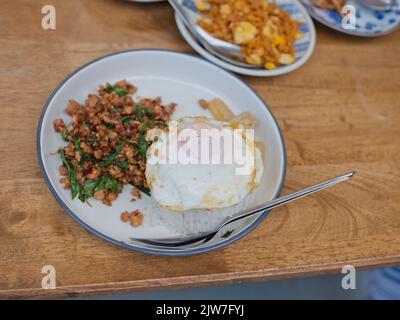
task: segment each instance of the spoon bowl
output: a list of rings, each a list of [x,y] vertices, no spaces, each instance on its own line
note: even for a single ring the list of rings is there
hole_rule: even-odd
[[[240,46],[218,39],[212,36],[196,24],[179,1],[175,0],[167,0],[192,34],[201,44],[204,47],[210,52],[221,59],[226,61],[234,65],[247,68],[255,69],[259,69],[259,66],[254,65],[244,62],[244,57],[241,50]]]

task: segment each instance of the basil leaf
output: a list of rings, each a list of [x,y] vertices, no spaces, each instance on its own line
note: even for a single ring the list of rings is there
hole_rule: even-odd
[[[115,124],[111,123],[104,123],[105,126],[109,129],[115,129]]]
[[[156,120],[153,122],[155,126],[157,125],[165,128],[166,127],[168,126],[166,122],[162,120]]]
[[[152,118],[154,114],[153,110],[150,108],[146,108],[146,111],[145,112],[147,117]]]
[[[79,153],[82,157],[84,153],[84,152],[80,145],[80,140],[76,138],[73,139],[73,140],[75,148]]]
[[[94,164],[98,162],[98,161],[95,157],[94,155],[86,153],[84,153],[81,160],[89,160]]]
[[[80,191],[78,198],[81,202],[85,202],[87,198],[84,192],[83,193],[81,189],[81,193]]]
[[[124,162],[120,162],[115,165],[117,166],[121,169],[123,170],[127,170],[129,168],[129,164],[128,161],[122,161]]]
[[[68,131],[66,128],[61,134],[63,140],[67,142],[68,140]]]
[[[125,95],[128,94],[128,90],[122,88],[116,87],[115,87],[113,91],[114,92],[119,96],[120,96],[120,97]]]
[[[132,117],[131,116],[125,116],[121,118],[122,125],[123,124],[130,122],[132,119]]]
[[[142,192],[149,196],[151,196],[151,192],[150,189],[143,186],[134,186]]]
[[[74,137],[73,141],[75,148],[79,153],[81,157],[80,162],[79,160],[79,164],[82,164],[84,160],[84,156],[85,154],[83,150],[80,145],[80,140],[75,138]]]
[[[84,160],[89,160],[93,163],[97,163],[97,159],[91,154],[84,152],[80,145],[80,140],[75,138],[73,139],[75,148],[79,153],[81,155],[81,159],[79,162],[79,164],[82,164]]]
[[[114,91],[114,87],[111,85],[107,85],[107,87],[105,89],[106,92],[109,93],[113,92]]]
[[[136,118],[141,121],[143,121],[143,114],[142,112],[145,107],[143,105],[139,104],[137,104],[136,106],[135,115],[136,113]]]
[[[72,199],[73,199],[78,195],[80,191],[80,187],[79,183],[76,178],[76,170],[71,161],[66,158],[65,155],[65,151],[61,148],[59,152],[61,158],[63,162],[67,168],[69,173],[70,184]]]
[[[98,190],[106,190],[104,189],[110,190],[114,193],[117,193],[119,189],[119,185],[117,180],[110,177],[110,176],[106,174],[102,176],[99,181],[96,188]]]
[[[110,85],[108,85],[105,89],[106,92],[109,93],[113,92],[117,94],[119,96],[123,96],[127,94],[128,94],[128,90],[123,88],[117,87]]]
[[[144,159],[146,159],[148,146],[148,143],[144,134],[140,134],[139,139],[137,145],[138,152],[140,156]]]
[[[86,180],[83,187],[83,193],[84,193],[86,197],[92,197],[94,193],[94,191],[98,183],[96,180]]]
[[[121,146],[117,145],[119,146],[116,146],[115,152],[108,157],[105,161],[106,162],[101,163],[100,166],[101,168],[105,168],[109,166],[112,162],[114,162],[117,157],[121,151]]]

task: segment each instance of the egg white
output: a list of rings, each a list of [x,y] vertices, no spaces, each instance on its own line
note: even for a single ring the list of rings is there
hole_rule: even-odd
[[[162,208],[175,211],[184,211],[194,209],[215,209],[228,207],[243,201],[260,182],[264,168],[260,150],[251,141],[245,140],[243,136],[239,136],[243,141],[243,146],[246,150],[245,152],[253,157],[254,161],[249,170],[249,174],[237,175],[237,168],[243,167],[234,162],[230,164],[195,164],[169,163],[170,157],[167,146],[171,137],[171,122],[168,122],[170,135],[166,132],[162,132],[147,150],[146,177],[152,196]],[[203,128],[226,129],[237,135],[230,123],[209,119],[205,117],[185,117],[178,120],[177,133],[186,128],[195,129]]]

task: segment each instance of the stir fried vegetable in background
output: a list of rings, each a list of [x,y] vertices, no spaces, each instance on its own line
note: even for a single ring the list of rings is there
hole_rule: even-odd
[[[62,119],[54,119],[54,128],[68,144],[59,150],[59,154],[63,163],[60,167],[61,181],[66,189],[70,189],[72,198],[78,197],[83,203],[92,196],[109,206],[115,200],[125,184],[133,185],[132,194],[135,198],[140,197],[139,190],[150,196],[150,191],[145,177],[146,159],[147,149],[151,142],[146,140],[147,130],[154,128],[166,129],[166,123],[175,109],[175,103],[163,106],[160,98],[153,99],[143,98],[137,102],[133,101],[131,94],[135,93],[136,89],[133,85],[125,81],[119,81],[113,85],[107,84],[100,86],[97,94],[89,94],[87,99],[83,105],[71,99],[65,111],[72,117],[71,123],[67,126]]]
[[[247,63],[270,69],[274,69],[281,65],[286,65],[294,63],[295,59],[295,49],[294,44],[296,40],[303,36],[299,28],[302,23],[293,19],[290,13],[276,5],[275,1],[257,0],[197,0],[195,3],[202,17],[198,21],[199,26],[215,37],[241,46],[245,59]]]

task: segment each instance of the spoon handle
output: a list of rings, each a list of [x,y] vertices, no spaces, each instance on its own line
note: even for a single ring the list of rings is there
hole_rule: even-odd
[[[269,201],[261,205],[254,207],[243,212],[233,217],[228,218],[221,226],[221,228],[231,223],[245,218],[258,213],[269,210],[305,196],[319,191],[330,187],[347,180],[354,176],[356,172],[352,171],[352,172],[333,178],[312,186],[285,196]]]
[[[168,0],[169,3],[182,20],[186,26],[190,31],[197,39],[201,39],[201,37],[198,33],[195,27],[192,25],[189,14],[187,12],[177,0]]]

